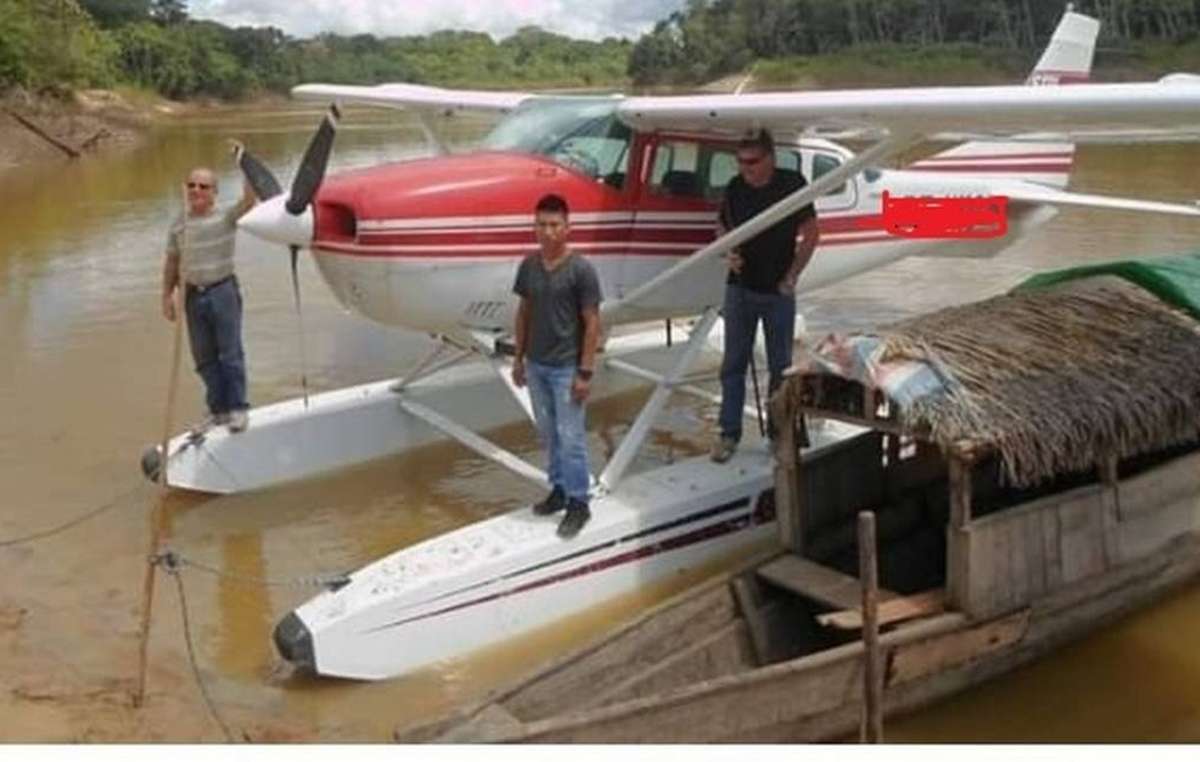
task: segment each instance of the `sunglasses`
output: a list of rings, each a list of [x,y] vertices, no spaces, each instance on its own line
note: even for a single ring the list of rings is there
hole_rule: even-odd
[[[737,156],[736,160],[739,165],[746,166],[751,166],[760,163],[768,157],[765,153],[753,157]]]
[[[213,188],[212,184],[196,182],[188,182],[186,185],[187,189],[192,190],[207,190]]]

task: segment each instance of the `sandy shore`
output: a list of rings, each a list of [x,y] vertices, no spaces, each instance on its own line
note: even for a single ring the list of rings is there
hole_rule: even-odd
[[[20,91],[12,92],[0,99],[0,172],[27,165],[74,160],[62,149],[33,129],[40,130],[54,140],[78,152],[81,159],[98,153],[131,148],[139,143],[155,120],[173,116],[176,109],[168,103],[153,107],[135,107],[112,91],[90,90],[77,92],[68,100],[32,96]]]

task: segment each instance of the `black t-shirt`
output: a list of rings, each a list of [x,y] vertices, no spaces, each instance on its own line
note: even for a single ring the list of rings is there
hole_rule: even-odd
[[[796,241],[801,223],[816,217],[814,206],[810,203],[738,247],[745,262],[740,274],[730,273],[727,281],[757,292],[774,293],[793,261]],[[727,184],[720,212],[720,220],[727,230],[731,230],[754,217],[761,212],[807,185],[803,176],[797,172],[777,168],[766,186],[758,189],[749,185],[738,174]]]
[[[578,254],[567,253],[568,259],[551,271],[546,271],[540,252],[526,256],[519,266],[513,289],[514,293],[529,300],[531,313],[526,351],[529,359],[540,364],[558,367],[577,364],[581,350],[582,334],[581,310],[599,305],[602,297],[597,275],[591,263]]]

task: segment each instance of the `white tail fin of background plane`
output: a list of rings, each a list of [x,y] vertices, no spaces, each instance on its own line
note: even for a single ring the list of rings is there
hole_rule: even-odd
[[[918,161],[906,168],[912,170],[946,172],[967,172],[971,174],[1021,179],[1060,189],[1068,185],[1076,147],[1069,143],[1033,142],[1026,140],[1004,142],[972,141]],[[1100,24],[1097,20],[1068,10],[1062,18],[1047,47],[1026,81],[1029,86],[1055,86],[1083,82],[1089,79]]]

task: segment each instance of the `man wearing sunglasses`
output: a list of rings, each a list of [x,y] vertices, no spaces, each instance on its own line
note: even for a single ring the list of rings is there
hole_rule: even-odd
[[[747,373],[759,321],[763,323],[769,373],[769,393],[781,384],[783,373],[792,361],[796,309],[794,293],[797,279],[811,257],[819,238],[815,209],[811,203],[738,247],[727,256],[729,269],[722,313],[724,324],[724,353],[721,371],[722,399],[719,417],[720,432],[711,450],[712,460],[722,464],[733,456],[741,437]],[[739,173],[727,185],[719,215],[719,235],[735,228],[807,185],[801,173],[776,168],[773,137],[765,128],[741,140],[736,148]]]
[[[162,282],[162,309],[164,317],[171,322],[177,319],[174,294],[177,288],[182,288],[190,344],[195,366],[205,385],[209,416],[192,428],[193,434],[201,434],[213,426],[227,424],[232,432],[244,431],[248,424],[245,365],[241,334],[242,300],[234,268],[233,256],[237,220],[257,202],[248,182],[243,184],[243,195],[236,203],[223,207],[217,207],[217,180],[212,170],[198,166],[189,173],[185,186],[187,204],[186,221],[182,213],[173,221],[168,232]]]

